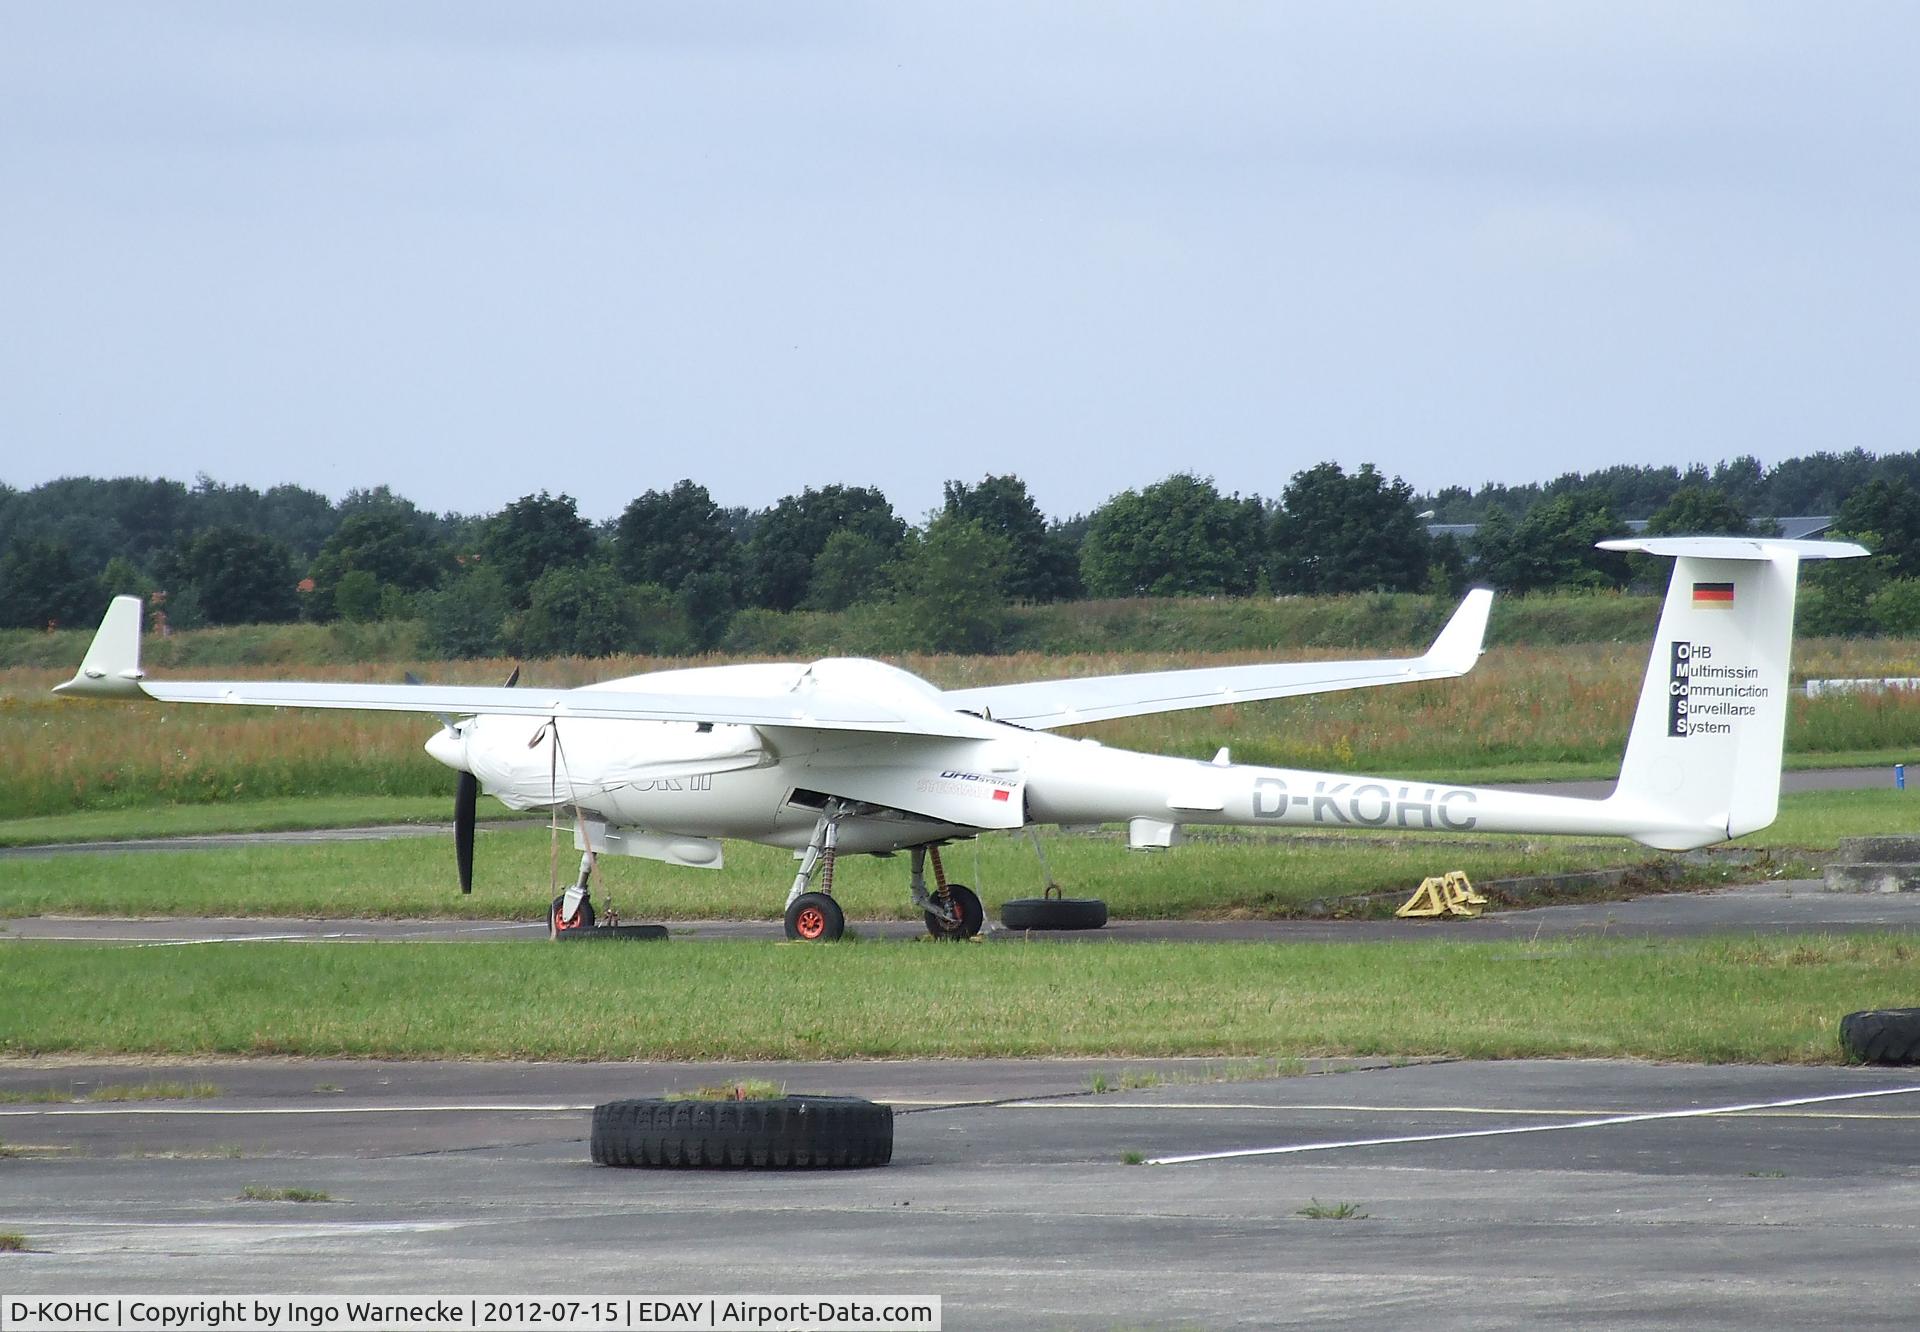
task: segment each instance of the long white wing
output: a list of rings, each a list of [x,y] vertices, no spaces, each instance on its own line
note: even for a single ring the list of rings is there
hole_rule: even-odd
[[[1287,663],[1208,668],[1049,681],[947,691],[943,696],[951,707],[1039,730],[1168,711],[1457,677],[1469,671],[1480,656],[1492,595],[1489,589],[1475,589],[1469,593],[1427,652],[1419,657],[1356,661]]]
[[[150,698],[166,702],[410,712],[428,714],[480,714],[721,723],[964,738],[979,737],[984,726],[977,719],[933,707],[914,709],[893,706],[887,700],[801,687],[758,694],[662,693],[605,690],[263,681],[148,681],[139,665],[140,601],[132,596],[113,600],[78,673],[54,692],[71,696]]]
[[[798,693],[788,697],[727,696],[708,694],[671,694],[579,689],[547,690],[474,686],[419,686],[343,683],[224,681],[141,681],[140,692],[159,701],[252,706],[363,710],[462,715],[473,714],[695,722],[964,737],[978,734],[967,718],[956,716],[952,727],[930,725],[927,717],[906,717],[880,705],[841,696]]]

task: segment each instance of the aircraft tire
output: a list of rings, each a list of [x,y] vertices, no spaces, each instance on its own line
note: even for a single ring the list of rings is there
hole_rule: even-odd
[[[806,942],[831,942],[842,938],[845,928],[844,912],[836,900],[826,893],[808,892],[795,899],[788,907],[785,914],[785,930],[787,939]]]
[[[936,939],[969,939],[978,935],[984,923],[984,909],[977,895],[967,886],[960,884],[948,884],[948,891],[959,907],[960,921],[957,929],[950,927],[934,912],[925,912],[924,917],[929,933]]]
[[[1853,1058],[1866,1063],[1898,1065],[1920,1064],[1920,1008],[1862,1010],[1846,1015],[1840,1023],[1840,1040],[1845,1051]]]
[[[793,1095],[768,1100],[710,1101],[645,1098],[616,1101],[595,1106],[589,1152],[594,1164],[618,1167],[715,1169],[833,1169],[883,1166],[891,1161],[894,1133],[892,1107],[856,1097]]]
[[[564,902],[564,894],[554,898],[550,904],[548,918],[550,937],[556,939],[563,935],[594,929],[596,918],[591,899],[584,899],[571,922],[563,923],[560,915]]]
[[[1000,912],[1002,924],[1009,930],[1051,930],[1056,931],[1101,929],[1107,924],[1109,916],[1106,902],[1100,899],[1056,898],[1013,899],[1003,904]]]

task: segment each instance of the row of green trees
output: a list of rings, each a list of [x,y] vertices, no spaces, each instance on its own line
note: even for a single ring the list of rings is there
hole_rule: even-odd
[[[1569,472],[1545,482],[1510,485],[1490,482],[1477,488],[1450,486],[1415,499],[1422,510],[1431,510],[1442,524],[1486,522],[1496,510],[1516,520],[1542,501],[1576,492],[1596,495],[1622,519],[1648,519],[1684,488],[1714,492],[1745,513],[1772,516],[1831,515],[1853,494],[1872,481],[1899,481],[1920,489],[1920,451],[1877,455],[1858,448],[1841,452],[1819,451],[1768,467],[1749,454],[1708,466],[1617,465],[1589,472]]]
[[[648,652],[674,653],[757,642],[766,615],[859,608],[899,649],[980,650],[992,647],[1006,603],[1142,595],[1330,594],[1384,589],[1456,593],[1470,580],[1512,591],[1619,588],[1658,574],[1593,546],[1625,526],[1605,487],[1553,487],[1517,516],[1493,506],[1469,541],[1430,537],[1411,487],[1372,468],[1323,463],[1294,475],[1275,502],[1221,493],[1211,481],[1184,473],[1115,496],[1089,516],[1050,522],[1017,476],[947,483],[940,510],[911,527],[876,488],[833,485],[807,489],[757,513],[721,507],[693,480],[636,497],[612,523],[591,524],[568,495],[529,494],[490,516],[431,515],[386,490],[354,492],[337,507],[310,492],[134,480],[64,481],[26,493],[0,490],[0,626],[88,623],[108,595],[128,591],[153,598],[172,624],[420,619],[446,655]],[[1839,505],[1838,528],[1871,538],[1881,557],[1821,572],[1807,611],[1830,633],[1920,629],[1905,618],[1920,598],[1905,582],[1920,577],[1920,489],[1898,475],[1867,479]],[[1652,532],[1748,532],[1755,516],[1714,476],[1744,474],[1725,463],[1701,483],[1677,485],[1649,515]],[[75,515],[97,524],[95,542],[78,539]],[[334,519],[319,540],[318,502]],[[141,513],[142,502],[156,502],[164,520]],[[290,534],[257,526],[288,521]]]

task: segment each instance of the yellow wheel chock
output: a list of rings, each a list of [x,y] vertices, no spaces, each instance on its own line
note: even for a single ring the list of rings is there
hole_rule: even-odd
[[[1474,890],[1464,871],[1453,871],[1444,875],[1426,878],[1412,896],[1395,914],[1400,918],[1427,918],[1451,915],[1470,918],[1479,916],[1488,899]]]

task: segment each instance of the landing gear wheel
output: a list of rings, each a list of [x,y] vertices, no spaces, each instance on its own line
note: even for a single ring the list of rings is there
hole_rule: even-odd
[[[949,884],[948,890],[959,917],[957,924],[948,921],[934,911],[927,911],[924,916],[929,933],[936,939],[967,939],[978,935],[984,922],[984,910],[978,897],[970,888],[960,884]]]
[[[563,918],[565,894],[554,898],[550,905],[548,919],[551,937],[557,938],[563,934],[593,929],[595,925],[595,913],[590,899],[583,898],[578,909],[571,918]]]
[[[1108,920],[1108,908],[1105,900],[1055,897],[1008,900],[1000,909],[1002,924],[1009,930],[1088,930],[1104,928]]]
[[[788,939],[810,942],[830,942],[842,938],[845,927],[844,913],[837,901],[825,893],[810,892],[802,894],[789,905],[785,914],[785,929]]]
[[[856,1097],[793,1095],[768,1100],[706,1101],[651,1098],[615,1101],[594,1108],[589,1153],[595,1164],[622,1167],[717,1168],[854,1168],[886,1165],[892,1157],[893,1108]]]
[[[1840,1024],[1841,1045],[1851,1057],[1866,1063],[1901,1065],[1920,1063],[1920,1009],[1907,1008],[1862,1011],[1845,1015]]]

